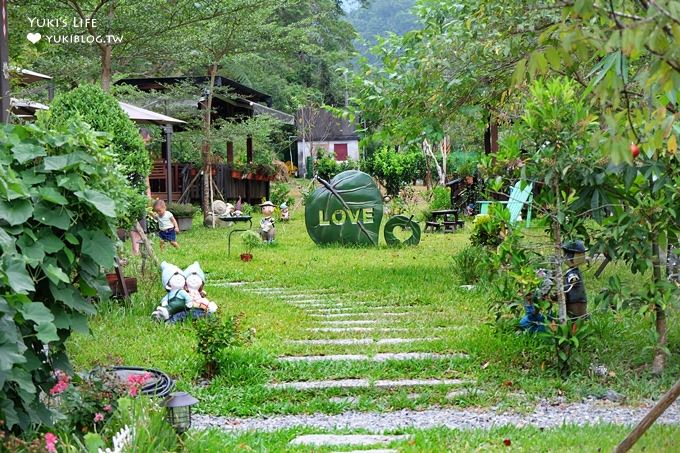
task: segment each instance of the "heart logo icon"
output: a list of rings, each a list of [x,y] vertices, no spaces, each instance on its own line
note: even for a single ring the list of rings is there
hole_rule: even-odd
[[[38,42],[42,37],[40,33],[28,33],[27,36],[26,36],[29,41],[34,44]]]

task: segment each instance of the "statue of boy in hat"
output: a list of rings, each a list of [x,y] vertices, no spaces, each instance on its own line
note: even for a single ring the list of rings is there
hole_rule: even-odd
[[[274,212],[275,208],[274,204],[268,200],[260,205],[263,217],[260,223],[260,233],[262,240],[268,243],[274,242],[276,231],[274,224],[274,220],[272,216]]]
[[[286,222],[290,219],[289,208],[285,202],[283,202],[280,206],[280,217],[281,221]]]
[[[587,316],[587,298],[583,278],[579,268],[585,261],[585,253],[587,250],[582,240],[573,240],[562,245],[565,260],[569,268],[564,276],[564,289],[568,316],[572,318],[583,318]]]

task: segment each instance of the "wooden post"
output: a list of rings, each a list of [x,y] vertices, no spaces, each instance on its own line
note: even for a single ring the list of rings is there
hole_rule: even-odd
[[[8,123],[10,112],[10,89],[9,72],[8,49],[8,39],[7,16],[6,0],[0,0],[0,73],[0,123]]]
[[[233,142],[229,141],[227,141],[227,164],[231,166],[233,164],[234,160],[234,155]]]
[[[171,143],[172,126],[166,126],[163,130],[164,134],[163,153],[167,161],[167,168],[166,185],[167,191],[168,203],[172,202],[172,191],[173,187],[172,166]]]
[[[657,403],[638,424],[634,429],[615,449],[615,453],[624,453],[630,450],[632,447],[647,430],[665,411],[680,395],[680,379]]]
[[[490,127],[490,148],[492,153],[497,153],[499,148],[498,145],[498,125],[494,118],[490,124],[489,129]]]
[[[248,135],[246,139],[247,164],[248,163],[252,163],[253,159],[253,143],[252,136]]]

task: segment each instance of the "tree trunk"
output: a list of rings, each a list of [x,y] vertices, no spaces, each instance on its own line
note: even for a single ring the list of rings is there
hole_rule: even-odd
[[[204,220],[211,210],[210,201],[210,175],[211,149],[210,145],[211,127],[211,114],[214,86],[217,69],[217,63],[212,63],[209,69],[209,74],[210,78],[208,90],[208,94],[205,105],[203,128],[204,134],[202,148],[203,174],[203,189],[202,204]]]
[[[665,368],[666,356],[664,349],[667,343],[666,320],[666,315],[663,306],[659,303],[659,299],[662,298],[662,289],[659,287],[662,282],[662,264],[660,260],[660,251],[658,233],[654,233],[652,237],[653,271],[653,280],[658,294],[655,295],[655,317],[656,331],[658,338],[657,347],[653,361],[652,374],[657,375],[662,374]]]
[[[564,287],[562,267],[562,263],[561,232],[559,223],[555,220],[553,223],[553,232],[555,239],[555,253],[556,257],[555,276],[555,285],[557,293],[558,305],[558,314],[559,322],[562,324],[566,323],[567,319],[566,299],[564,291]]]
[[[104,91],[109,92],[111,83],[112,71],[112,47],[107,45],[108,46],[104,46],[100,49],[101,55],[101,86]]]

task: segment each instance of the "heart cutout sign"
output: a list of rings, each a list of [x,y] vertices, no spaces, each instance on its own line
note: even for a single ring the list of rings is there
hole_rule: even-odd
[[[307,232],[316,244],[329,244],[333,243],[367,245],[378,245],[379,232],[383,213],[383,206],[382,195],[370,175],[356,170],[348,170],[337,175],[329,182],[317,178],[322,186],[316,189],[309,197],[305,206],[305,217]]]
[[[420,241],[421,233],[420,226],[410,218],[403,215],[398,215],[391,218],[386,222],[384,230],[384,235],[386,243],[390,246],[409,245],[417,245]]]
[[[31,43],[36,44],[42,37],[43,36],[39,33],[28,33],[26,36],[26,37]]]

